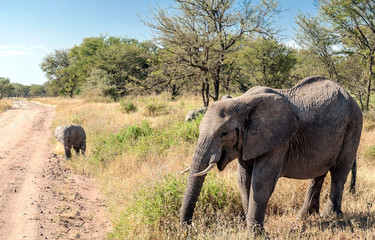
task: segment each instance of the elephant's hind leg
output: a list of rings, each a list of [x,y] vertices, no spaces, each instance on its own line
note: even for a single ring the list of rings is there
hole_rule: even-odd
[[[85,155],[86,147],[86,140],[85,140],[81,143],[80,147],[82,155]]]
[[[78,156],[79,153],[79,147],[73,147],[73,148]]]
[[[335,214],[340,215],[342,214],[341,207],[342,198],[345,180],[346,180],[346,176],[344,177],[340,175],[331,172],[331,187],[329,196],[328,200],[324,209],[324,215],[329,215],[332,213],[337,213]]]
[[[345,148],[345,146],[340,153],[338,158],[337,165],[330,170],[331,176],[331,186],[329,198],[326,206],[324,210],[324,214],[330,214],[332,211],[338,215],[342,214],[341,207],[342,198],[344,187],[347,177],[349,173],[352,168],[354,161],[356,157],[356,148],[349,147]]]
[[[320,195],[322,187],[326,174],[324,174],[324,175],[314,179],[311,179],[308,186],[303,206],[299,214],[299,217],[302,218],[309,214],[315,213],[319,213],[320,201]]]

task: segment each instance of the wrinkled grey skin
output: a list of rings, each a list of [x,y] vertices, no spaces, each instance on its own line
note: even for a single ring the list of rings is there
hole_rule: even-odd
[[[58,126],[55,130],[55,137],[64,145],[65,155],[67,159],[72,157],[71,156],[71,151],[70,151],[72,147],[76,152],[76,154],[79,154],[79,150],[84,156],[86,149],[86,135],[84,129],[79,125],[67,125],[65,126]]]
[[[215,164],[221,172],[229,162],[238,158],[238,182],[247,222],[247,226],[250,231],[258,230],[263,231],[263,224],[266,206],[279,178],[284,177],[298,179],[311,179],[306,194],[304,203],[300,213],[301,217],[319,211],[319,197],[325,176],[329,171],[331,176],[331,188],[325,212],[341,214],[341,206],[343,190],[350,169],[354,166],[362,128],[362,113],[356,102],[352,98],[340,85],[323,77],[311,77],[303,80],[291,89],[282,90],[263,87],[254,87],[240,97],[220,101],[210,104],[200,124],[199,137],[191,165],[186,188],[180,213],[180,220],[183,227],[191,223],[194,209],[206,175],[197,174],[207,169],[210,164]]]
[[[189,111],[185,118],[185,121],[190,121],[195,120],[198,116],[203,114],[207,111],[207,107],[203,107],[205,108],[196,109]],[[226,99],[233,98],[229,95],[226,95],[222,97],[221,100]]]

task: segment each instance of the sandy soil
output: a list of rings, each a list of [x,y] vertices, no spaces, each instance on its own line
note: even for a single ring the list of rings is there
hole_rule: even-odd
[[[105,239],[106,233],[112,229],[110,223],[106,218],[106,207],[101,198],[99,188],[93,179],[75,174],[70,171],[63,158],[53,153],[50,141],[52,134],[50,127],[55,114],[54,109],[25,101],[14,101],[14,107],[0,114],[0,239]]]

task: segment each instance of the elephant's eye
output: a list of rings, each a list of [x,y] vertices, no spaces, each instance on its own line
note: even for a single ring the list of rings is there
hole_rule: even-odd
[[[220,137],[224,137],[229,133],[225,132],[222,132],[220,136]]]

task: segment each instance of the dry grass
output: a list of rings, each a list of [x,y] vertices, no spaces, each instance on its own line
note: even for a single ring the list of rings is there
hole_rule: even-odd
[[[9,99],[1,99],[0,102],[0,113],[12,107],[13,107],[12,101]]]
[[[178,219],[174,210],[159,209],[163,215],[158,222],[149,223],[143,211],[151,199],[158,201],[157,195],[163,200],[175,191],[178,195],[184,186],[186,177],[177,175],[179,171],[185,168],[190,163],[195,143],[174,138],[175,143],[160,152],[161,145],[147,146],[147,151],[133,146],[134,150],[125,150],[111,155],[103,162],[95,160],[102,143],[111,135],[115,135],[127,128],[146,120],[152,129],[161,129],[165,131],[176,123],[183,122],[185,115],[189,110],[200,107],[201,101],[196,97],[185,97],[172,102],[165,96],[131,99],[139,109],[133,113],[124,113],[119,103],[109,103],[91,102],[84,99],[39,99],[44,103],[56,105],[57,116],[53,124],[53,128],[59,125],[74,123],[82,125],[85,129],[88,137],[87,142],[88,148],[86,157],[74,157],[71,163],[72,168],[80,173],[94,175],[103,188],[115,228],[109,239],[187,239],[185,233],[179,230]],[[307,181],[287,179],[280,179],[268,205],[265,223],[265,228],[271,239],[375,239],[375,176],[374,172],[375,156],[371,151],[375,144],[375,123],[370,119],[365,124],[358,156],[357,194],[349,194],[347,183],[343,198],[342,209],[345,217],[339,218],[314,215],[303,221],[296,221],[297,212],[302,207]],[[217,195],[217,199],[207,199],[209,207],[200,205],[195,216],[193,230],[188,237],[192,239],[243,239],[246,235],[246,225],[241,215],[240,202],[236,181],[236,163],[232,162],[223,173],[214,172],[205,184],[218,189],[206,195],[212,197]],[[151,103],[165,103],[167,112],[160,115],[150,114],[147,107]],[[327,201],[330,180],[328,176],[324,184],[321,199],[322,205]],[[217,207],[215,201],[221,198],[229,199],[222,207]],[[172,187],[173,190],[162,191],[164,186]],[[175,201],[168,202],[169,206],[179,201],[178,196]],[[222,196],[223,192],[220,188],[225,189],[228,196]],[[146,138],[147,142],[155,140]],[[155,193],[160,190],[161,196]],[[176,185],[170,184],[176,180]],[[163,140],[156,143],[162,144]]]

